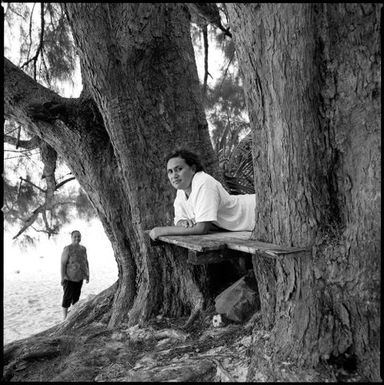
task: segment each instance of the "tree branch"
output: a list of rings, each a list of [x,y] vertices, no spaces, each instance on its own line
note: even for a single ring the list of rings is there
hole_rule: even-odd
[[[229,28],[224,28],[221,22],[221,19],[218,7],[217,7],[216,3],[185,3],[192,12],[196,12],[199,16],[203,18],[209,23],[214,25],[222,31],[223,31],[226,36],[232,38],[232,34],[229,32]]]
[[[33,211],[32,215],[25,221],[24,225],[19,231],[12,239],[14,240],[15,239],[19,236],[33,224],[37,218],[40,212],[41,212],[46,209],[45,208],[44,205],[41,205]]]
[[[30,184],[34,187],[41,191],[41,192],[45,193],[45,190],[38,186],[34,184],[34,183],[27,179],[20,177],[19,178],[21,181],[22,182],[26,182]],[[21,186],[21,183],[20,182],[19,190]]]
[[[51,229],[48,222],[46,212],[48,211],[44,210],[43,209],[42,214],[43,220],[47,231],[49,236],[50,236],[50,231]]]
[[[39,233],[44,233],[48,234],[49,238],[50,236],[50,235],[54,234],[58,234],[58,231],[54,229],[47,230],[45,229],[38,229],[33,226],[31,226],[33,230]]]
[[[57,150],[65,145],[72,147],[74,142],[78,141],[79,136],[90,131],[104,143],[109,140],[101,115],[94,101],[88,94],[78,98],[64,98],[33,80],[32,78],[4,57],[4,115],[6,119],[11,119],[18,122],[28,128],[29,132],[37,135]]]
[[[208,29],[207,25],[205,25],[202,27],[204,46],[204,66],[205,70],[204,79],[203,90],[204,98],[206,98],[207,90],[208,69],[208,33],[207,29]]]
[[[33,42],[32,39],[32,33],[33,15],[36,3],[34,3],[31,11],[29,23],[29,40],[30,42],[28,51],[27,58],[29,57]]]
[[[24,225],[19,231],[13,238],[14,240],[18,237],[30,227],[32,227],[36,231],[48,233],[49,236],[53,234],[57,234],[57,233],[56,229],[50,227],[48,223],[48,221],[46,215],[47,207],[46,209],[45,203],[34,210],[32,214],[24,223]],[[32,226],[40,213],[42,214],[45,225],[45,230],[37,230]],[[76,205],[76,201],[66,201],[62,202],[58,202],[52,205],[52,209],[53,208],[60,205]]]
[[[74,177],[71,177],[61,182],[56,185],[56,190],[57,190],[67,183],[77,178]]]
[[[4,115],[6,119],[11,119],[18,122],[29,129],[27,130],[43,139],[52,146],[53,142],[58,144],[66,142],[73,143],[85,125],[77,124],[79,117],[86,116],[87,122],[90,120],[88,116],[94,116],[94,110],[91,108],[92,100],[85,100],[77,98],[64,98],[33,80],[31,77],[21,70],[4,56]],[[55,124],[57,120],[64,122],[66,126]],[[97,130],[102,130],[98,126]],[[43,124],[48,122],[50,125]],[[105,127],[103,130],[105,134]]]
[[[13,239],[17,238],[21,234],[30,226],[35,222],[40,212],[42,215],[45,226],[45,232],[47,232],[49,237],[57,231],[51,228],[48,222],[46,212],[53,209],[53,203],[54,193],[56,189],[55,172],[56,166],[57,154],[55,150],[47,144],[45,142],[41,142],[40,147],[40,152],[42,160],[44,164],[44,168],[42,178],[45,178],[47,187],[45,191],[30,181],[20,177],[21,180],[26,182],[32,185],[41,191],[45,194],[45,203],[35,210],[30,218],[28,218],[24,225],[17,235]]]
[[[37,120],[29,110],[29,106],[34,103],[42,105],[47,102],[62,103],[68,103],[67,99],[61,97],[54,92],[39,84],[10,61],[4,57],[4,112],[5,118],[11,118],[28,127],[34,123],[33,119]]]
[[[16,148],[17,149],[18,149],[20,140],[21,128],[21,124],[18,129],[17,137],[15,146]]]
[[[42,52],[44,43],[44,30],[45,26],[44,15],[44,2],[42,2],[41,5],[41,25],[40,40],[39,45],[35,54],[32,58],[26,61],[21,67],[22,68],[26,66],[31,62],[33,61],[34,69],[34,79],[36,80],[37,65],[37,61],[41,52]]]
[[[27,150],[32,150],[39,147],[41,141],[39,137],[35,135],[32,139],[28,140],[19,140],[16,138],[8,135],[4,135],[2,140],[6,143],[11,144],[16,146],[16,148],[20,147]]]
[[[42,160],[44,164],[42,179],[45,178],[46,182],[47,188],[45,192],[45,205],[48,210],[52,208],[53,199],[56,188],[55,173],[57,157],[57,154],[55,150],[44,142],[42,142],[40,148],[40,152]]]

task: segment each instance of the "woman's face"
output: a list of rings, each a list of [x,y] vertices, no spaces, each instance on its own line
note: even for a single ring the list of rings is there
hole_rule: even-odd
[[[74,232],[71,237],[72,241],[72,244],[76,244],[75,245],[80,243],[81,239],[81,234],[78,232]]]
[[[192,180],[195,173],[195,166],[190,166],[186,163],[184,159],[180,157],[176,157],[170,159],[167,164],[167,171],[168,177],[173,187],[177,189],[181,189],[190,193]]]

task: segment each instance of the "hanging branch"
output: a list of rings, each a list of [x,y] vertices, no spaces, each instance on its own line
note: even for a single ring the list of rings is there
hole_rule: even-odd
[[[31,216],[24,222],[24,226],[20,230],[12,239],[15,239],[31,226],[36,220],[41,212],[45,226],[45,229],[40,231],[47,233],[49,238],[53,234],[57,234],[56,229],[51,227],[48,222],[47,211],[52,211],[53,208],[58,205],[53,203],[54,193],[56,191],[67,183],[75,179],[75,177],[70,177],[56,185],[54,172],[55,174],[57,155],[55,150],[44,142],[40,146],[40,151],[44,167],[42,178],[46,179],[47,186],[46,191],[29,180],[20,177],[19,191],[20,191],[22,182],[27,182],[45,194],[45,202],[33,211]],[[64,202],[61,204],[67,204],[75,202]]]
[[[24,222],[24,226],[20,230],[13,238],[14,240],[19,236],[31,226],[33,229],[33,224],[36,220],[39,214],[42,213],[43,218],[45,225],[45,230],[40,230],[38,231],[47,233],[49,237],[53,234],[57,234],[57,231],[49,226],[46,215],[47,207],[45,202],[44,204],[40,206],[33,211],[31,216]],[[19,193],[21,188],[22,181],[29,183],[43,192],[46,193],[46,190],[43,190],[39,187],[34,184],[30,181],[20,177]],[[51,211],[55,207],[59,205],[70,204],[76,204],[76,201],[66,201],[54,204],[51,204]],[[64,185],[76,177],[71,177],[67,179],[56,185],[55,191]],[[35,232],[39,230],[37,230],[34,228]]]
[[[55,171],[56,169],[57,154],[55,150],[50,146],[43,141],[40,146],[40,150],[41,158],[44,164],[42,179],[45,178],[47,187],[45,191],[45,200],[44,209],[42,212],[42,214],[48,236],[49,238],[55,231],[49,225],[46,214],[47,210],[52,210],[53,205],[54,193],[56,189]]]
[[[49,236],[53,234],[57,234],[57,231],[49,226],[48,221],[46,215],[47,208],[45,204],[46,203],[44,203],[33,211],[31,216],[26,220],[24,221],[24,225],[19,231],[12,239],[14,240],[18,237],[30,227],[32,227],[36,231],[38,231],[32,226],[34,222],[37,220],[39,214],[41,213],[42,214],[45,225],[45,229],[41,230],[39,230],[39,232],[43,232],[48,233],[48,237]],[[65,202],[60,202],[52,205],[52,209],[57,206],[62,205],[75,205],[77,201],[63,201]],[[66,182],[69,181],[68,179]]]
[[[204,79],[203,90],[204,98],[206,97],[207,91],[208,68],[208,32],[207,30],[208,28],[206,23],[202,28],[204,45],[204,66],[205,70]]]
[[[32,39],[32,33],[33,15],[36,3],[34,3],[32,8],[30,17],[29,26],[29,39],[30,43],[29,45],[27,57],[29,57],[33,42]]]
[[[4,19],[6,19],[6,17],[5,17],[9,9],[12,13],[13,13],[20,17],[20,18],[24,19],[24,16],[17,11],[17,9],[13,8],[12,3],[9,3],[7,7],[4,15]],[[4,2],[4,4],[8,4],[6,3]],[[9,22],[8,23],[9,25]]]
[[[44,71],[46,81],[49,87],[51,87],[51,81],[47,64],[46,63],[46,62],[43,54],[45,50],[43,47],[42,52],[42,57],[41,55],[42,60],[42,63],[45,69],[45,73]]]
[[[51,228],[48,222],[47,215],[47,211],[52,209],[53,205],[54,193],[56,189],[55,171],[56,169],[57,154],[55,150],[50,146],[44,142],[42,142],[40,148],[41,157],[44,164],[42,179],[45,178],[47,187],[45,193],[45,207],[43,211],[42,210],[42,215],[46,230],[49,239],[51,235],[56,233],[55,229]]]
[[[50,228],[46,217],[46,207],[45,203],[34,210],[32,214],[24,223],[24,225],[14,237],[12,238],[13,240],[20,236],[23,232],[27,230],[36,220],[39,214],[42,213],[43,219],[45,223],[47,229],[43,232],[47,232],[49,236],[53,234],[57,233],[56,230]]]
[[[35,222],[41,212],[45,226],[45,229],[49,237],[56,232],[51,228],[48,222],[47,215],[47,211],[52,210],[53,204],[54,193],[57,188],[55,178],[55,174],[57,155],[56,151],[54,149],[44,142],[40,142],[40,152],[41,156],[44,166],[42,178],[45,178],[46,182],[46,189],[44,190],[30,181],[20,177],[21,180],[26,182],[32,185],[41,191],[45,194],[45,203],[33,211],[32,215],[26,220],[24,225],[18,233],[13,239],[17,238],[24,231]],[[61,186],[64,184],[62,181]],[[69,180],[65,181],[65,183]]]
[[[221,21],[219,10],[216,3],[186,3],[186,4],[190,10],[196,12],[200,16],[209,22],[209,23],[214,25],[222,31],[224,32],[225,36],[232,38],[232,34],[229,32],[229,28],[224,28]]]
[[[21,128],[21,124],[19,127],[16,141],[15,148],[18,149],[20,141]]]
[[[45,25],[44,18],[44,4],[42,1],[41,6],[41,25],[40,42],[35,55],[30,59],[25,62],[21,67],[22,68],[26,66],[31,62],[33,62],[34,70],[34,80],[36,80],[37,65],[37,61],[41,52],[42,52],[44,41],[44,29]]]
[[[21,177],[20,179],[22,180],[20,180],[17,192],[17,200],[19,199],[21,190],[22,183],[23,181]]]
[[[38,186],[34,184],[34,183],[27,179],[20,177],[19,178],[22,182],[26,182],[30,184],[34,187],[41,191],[41,192],[45,193],[45,190]],[[21,188],[21,184],[20,182],[20,186]]]
[[[13,240],[17,238],[20,235],[29,227],[34,223],[38,216],[41,211],[45,210],[45,205],[41,205],[33,211],[32,215],[24,222],[24,225],[16,235],[12,238]]]
[[[8,135],[12,133],[17,130],[18,130],[18,126],[19,128],[18,124],[17,126],[11,126],[11,129],[9,131],[5,132],[5,135]]]

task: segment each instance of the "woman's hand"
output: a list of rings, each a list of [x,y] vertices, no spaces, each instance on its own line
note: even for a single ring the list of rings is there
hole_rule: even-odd
[[[185,220],[179,220],[176,225],[176,226],[181,227],[186,227],[184,228],[192,227],[196,225],[196,223],[194,219],[187,219]]]
[[[162,229],[163,231],[162,227],[157,227],[153,228],[149,233],[149,237],[150,236],[152,240],[155,240],[162,235],[164,235]]]
[[[176,226],[172,226],[154,227],[149,233],[150,238],[155,241],[158,238],[162,236],[173,235],[195,235],[206,234],[212,227],[214,225],[210,222],[201,222],[197,223],[193,220],[184,220],[188,223],[184,223],[184,226],[181,225],[179,220]]]

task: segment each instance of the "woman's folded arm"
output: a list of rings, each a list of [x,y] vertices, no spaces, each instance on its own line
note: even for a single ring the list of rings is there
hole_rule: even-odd
[[[161,236],[170,235],[202,235],[208,233],[209,230],[214,227],[212,222],[197,222],[194,226],[190,227],[172,226],[156,227],[151,230],[149,234],[152,239],[154,240]]]

